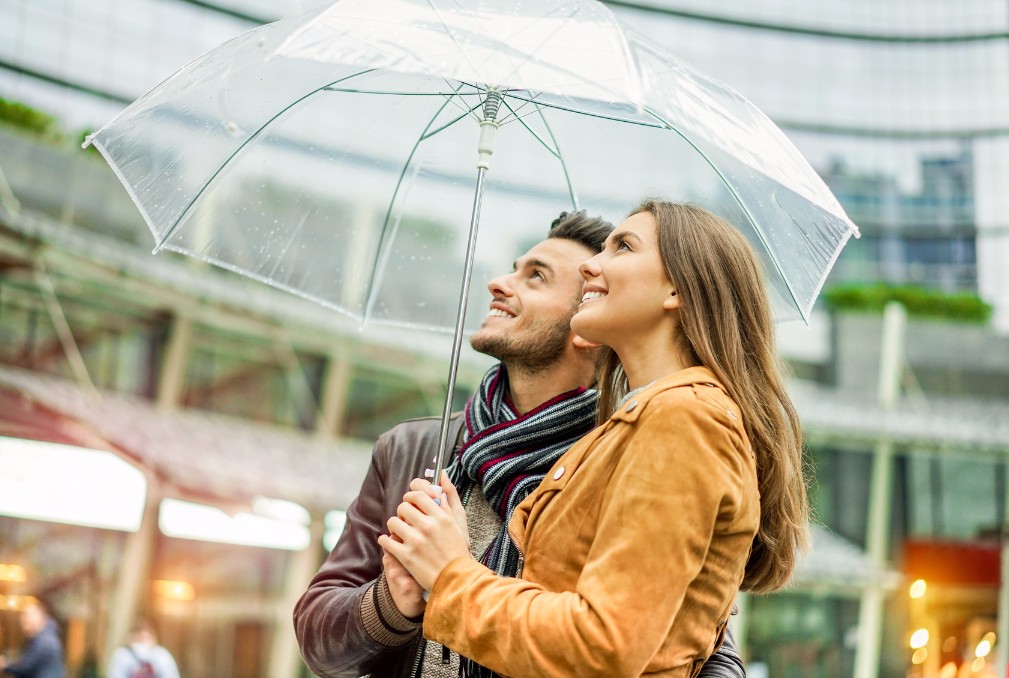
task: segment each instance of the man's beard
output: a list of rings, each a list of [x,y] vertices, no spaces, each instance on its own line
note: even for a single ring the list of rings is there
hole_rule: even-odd
[[[557,362],[563,354],[569,341],[570,317],[563,321],[553,324],[538,322],[523,332],[521,338],[501,333],[484,337],[479,330],[472,338],[471,346],[476,351],[500,360],[512,375],[517,372],[536,372],[546,368]]]

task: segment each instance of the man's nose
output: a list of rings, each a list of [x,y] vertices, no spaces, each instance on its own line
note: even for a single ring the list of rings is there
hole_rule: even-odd
[[[488,284],[488,289],[492,296],[511,296],[512,294],[511,275],[501,275],[491,280]]]

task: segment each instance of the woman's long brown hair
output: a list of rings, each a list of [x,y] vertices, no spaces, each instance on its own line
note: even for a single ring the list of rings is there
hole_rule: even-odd
[[[741,589],[761,593],[773,591],[788,583],[800,552],[808,547],[810,514],[807,500],[801,429],[796,412],[782,382],[782,364],[776,352],[773,318],[764,280],[755,254],[743,236],[728,223],[708,211],[692,205],[646,200],[630,214],[649,212],[657,223],[659,247],[665,270],[680,299],[679,336],[673,338],[686,360],[707,367],[720,379],[742,411],[745,428],[756,458],[761,515]],[[626,377],[615,353],[607,348],[600,365],[600,420],[608,418],[627,389]]]

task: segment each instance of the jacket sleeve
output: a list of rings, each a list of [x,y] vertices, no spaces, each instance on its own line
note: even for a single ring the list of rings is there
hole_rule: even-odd
[[[27,647],[18,661],[10,664],[5,669],[6,673],[17,678],[29,678],[40,674],[47,669],[62,665],[62,657],[61,646],[54,633],[47,629],[42,632],[42,636],[38,638]]]
[[[400,659],[418,633],[419,624],[404,619],[391,603],[387,587],[382,587],[382,552],[377,543],[378,536],[386,532],[386,521],[391,515],[388,502],[398,503],[407,487],[387,487],[394,436],[389,432],[379,438],[373,451],[372,461],[358,496],[348,509],[346,526],[338,542],[294,608],[294,625],[303,659],[312,671],[323,678],[354,677],[371,672],[375,666],[392,664]]]
[[[717,651],[711,655],[703,665],[699,678],[745,678],[746,674],[744,664],[739,654],[731,629],[727,628],[723,642]]]
[[[552,592],[533,582],[499,577],[473,560],[458,558],[446,567],[433,585],[424,620],[424,635],[500,673],[516,676],[540,675],[619,676],[640,675],[678,624],[692,623],[690,610],[681,609],[688,587],[705,566],[714,533],[732,519],[743,499],[747,473],[746,449],[738,435],[705,404],[647,408],[624,445],[609,481],[599,489],[601,513],[584,566],[572,591]],[[747,554],[744,548],[727,568],[741,572]],[[689,665],[694,657],[675,658]],[[752,535],[744,537],[747,549]],[[527,540],[536,533],[532,525]]]

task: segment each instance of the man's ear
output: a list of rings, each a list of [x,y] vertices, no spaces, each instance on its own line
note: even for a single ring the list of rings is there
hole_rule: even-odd
[[[572,342],[576,350],[583,351],[588,351],[597,349],[603,346],[602,344],[588,340],[572,332]]]
[[[680,308],[680,299],[676,291],[672,290],[664,300],[662,304],[663,309],[668,310],[676,310]]]

